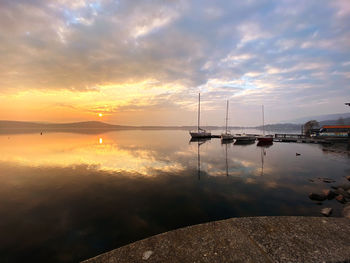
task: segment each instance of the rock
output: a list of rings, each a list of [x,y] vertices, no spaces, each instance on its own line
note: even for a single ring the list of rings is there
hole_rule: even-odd
[[[336,182],[336,181],[330,178],[317,178],[323,182],[328,183],[332,183]]]
[[[309,197],[311,200],[319,201],[323,201],[327,198],[326,195],[322,194],[311,193],[310,192]]]
[[[345,206],[342,212],[343,216],[350,219],[350,205],[346,205],[348,206]]]
[[[328,189],[324,189],[323,191],[322,189],[322,193],[326,196],[326,198],[329,200],[333,199],[336,195],[337,194],[333,191]]]
[[[323,179],[322,181],[325,183],[332,183],[336,181],[333,180]]]
[[[350,194],[347,192],[342,188],[338,188],[335,192],[337,194],[341,195],[346,198],[350,198]]]
[[[338,202],[343,203],[347,202],[346,201],[343,195],[339,194],[341,195],[336,196],[336,198],[335,198]]]
[[[146,250],[143,254],[142,259],[144,260],[148,260],[153,253],[153,251],[149,250],[147,252]]]
[[[332,212],[332,208],[323,208],[321,211],[321,212],[323,215],[328,217]]]
[[[336,189],[341,188],[345,190],[345,191],[350,190],[350,184],[343,184],[341,185],[331,186],[332,189]]]

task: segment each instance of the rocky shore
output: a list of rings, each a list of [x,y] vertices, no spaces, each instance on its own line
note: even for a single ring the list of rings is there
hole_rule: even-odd
[[[324,189],[321,191],[316,193],[314,192],[309,194],[309,198],[314,201],[319,203],[328,200],[333,200],[333,199],[337,201],[343,205],[342,212],[343,216],[350,219],[350,176],[346,176],[344,181],[348,181],[349,182],[330,186],[330,189]],[[330,178],[317,178],[309,180],[312,182],[319,181],[326,183],[326,184],[335,183],[336,181]],[[325,216],[330,216],[332,213],[332,208],[327,207],[320,210],[321,214]]]

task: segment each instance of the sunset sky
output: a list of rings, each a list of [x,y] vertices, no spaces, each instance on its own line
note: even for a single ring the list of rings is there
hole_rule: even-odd
[[[350,101],[350,0],[344,0],[278,0],[216,1],[204,0],[190,1],[102,0],[98,1],[42,0],[0,0],[0,120],[63,122],[98,120],[114,124],[137,125],[196,125],[198,92],[202,94],[202,125],[223,125],[227,98],[230,100],[230,125],[257,125],[261,123],[261,104],[265,105],[265,118],[268,123],[280,122],[307,116],[346,112],[350,109],[343,104]]]

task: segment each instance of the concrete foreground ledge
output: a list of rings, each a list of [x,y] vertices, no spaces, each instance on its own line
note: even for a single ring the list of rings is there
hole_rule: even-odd
[[[151,237],[122,247],[100,255],[83,262],[90,263],[149,262],[276,262],[350,262],[350,220],[346,218],[302,217],[251,217],[247,218],[235,218],[186,227]]]

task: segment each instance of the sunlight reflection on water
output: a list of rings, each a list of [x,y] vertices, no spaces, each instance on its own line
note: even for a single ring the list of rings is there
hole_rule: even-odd
[[[339,183],[345,183],[344,176],[350,173],[349,154],[336,154],[320,145],[309,144],[275,143],[270,147],[262,148],[255,145],[221,144],[219,138],[203,142],[190,142],[187,131],[139,131],[133,130],[91,134],[64,133],[20,134],[0,135],[2,152],[0,158],[0,187],[1,213],[0,261],[20,261],[75,262],[145,237],[184,226],[238,216],[297,215],[318,216],[321,207],[307,198],[310,191],[319,191],[330,186],[320,182],[311,183],[308,179],[319,177],[331,177]],[[339,203],[328,201],[327,206],[334,208],[334,215],[340,215]],[[302,155],[296,157],[296,151]],[[41,249],[45,252],[37,253]]]

